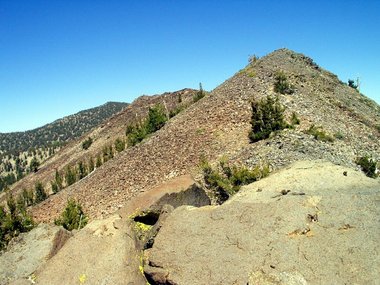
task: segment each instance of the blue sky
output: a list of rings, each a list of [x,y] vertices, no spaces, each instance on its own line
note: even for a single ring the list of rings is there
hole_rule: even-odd
[[[142,1],[56,0],[34,1],[0,0],[0,101],[1,107],[0,132],[21,131],[38,127],[64,116],[111,101],[131,102],[141,94],[154,94],[181,89],[186,87],[197,88],[201,81],[205,90],[212,90],[247,64],[249,55],[262,56],[278,48],[286,47],[310,56],[321,66],[337,74],[342,81],[360,76],[362,93],[380,103],[380,19],[380,1],[276,1],[168,0]]]

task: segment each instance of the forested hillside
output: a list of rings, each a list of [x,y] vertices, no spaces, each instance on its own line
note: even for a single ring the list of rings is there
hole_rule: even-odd
[[[105,104],[94,108],[81,111],[75,114],[57,120],[39,128],[23,132],[4,133],[0,133],[0,192],[8,186],[19,180],[29,172],[36,172],[40,164],[51,156],[65,144],[70,141],[78,138],[125,108],[129,103],[109,102]]]

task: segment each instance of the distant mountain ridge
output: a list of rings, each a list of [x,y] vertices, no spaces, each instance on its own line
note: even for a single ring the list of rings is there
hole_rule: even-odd
[[[81,111],[77,113],[54,121],[41,127],[23,132],[0,133],[0,150],[5,153],[11,153],[16,154],[19,152],[26,151],[30,148],[36,148],[50,146],[65,143],[71,140],[78,138],[122,110],[123,109],[128,106],[128,103],[120,102],[108,102],[100,106]]]

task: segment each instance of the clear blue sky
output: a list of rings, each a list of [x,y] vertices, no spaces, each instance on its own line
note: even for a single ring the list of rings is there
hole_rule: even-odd
[[[320,65],[338,75],[342,81],[359,76],[362,83],[362,92],[380,104],[380,1],[288,1],[156,0],[152,1],[72,0],[19,1],[15,0],[0,0],[0,132],[20,131],[35,128],[64,116],[111,101],[131,102],[141,94],[155,94],[189,87],[196,88],[201,81],[205,90],[211,90],[247,64],[248,55],[262,56],[280,47],[286,47],[310,56]]]

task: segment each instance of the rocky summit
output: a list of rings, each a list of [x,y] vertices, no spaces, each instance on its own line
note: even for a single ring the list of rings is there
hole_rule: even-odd
[[[48,198],[28,208],[38,226],[28,233],[22,234],[8,245],[7,251],[0,256],[1,268],[10,268],[0,271],[0,284],[243,284],[380,284],[379,219],[380,179],[367,177],[358,163],[359,158],[368,158],[372,168],[373,177],[377,177],[380,157],[380,106],[315,63],[311,58],[287,49],[279,49],[261,58],[252,58],[249,64],[212,91],[199,97],[199,91],[190,89],[138,98],[122,111],[77,140],[65,146],[35,172],[18,181],[8,192],[16,194],[31,188],[39,181],[47,190]],[[276,98],[284,117],[283,127],[255,141],[250,139],[253,107],[266,98]],[[144,124],[147,114],[158,104],[163,107],[169,120],[158,130],[149,134],[137,144],[128,145],[110,157],[107,149],[118,139],[124,140],[128,128]],[[64,210],[69,198],[81,204],[89,219],[87,226],[71,233],[49,226]],[[87,175],[58,191],[53,191],[51,182],[57,174],[85,160],[99,156],[107,157]],[[233,172],[240,177],[256,167],[269,169],[269,176],[262,175],[229,195],[224,203],[217,202],[215,189],[224,188]],[[34,253],[26,248],[40,245],[45,249],[37,257],[39,262],[27,265],[16,260],[32,260]],[[213,169],[223,170],[224,174],[211,173],[215,187],[210,187],[211,181],[205,179],[204,161]],[[92,138],[91,147],[82,147],[86,138]],[[2,193],[1,200],[5,201],[6,193]],[[24,268],[15,271],[16,264]],[[21,258],[19,247],[23,243]]]

